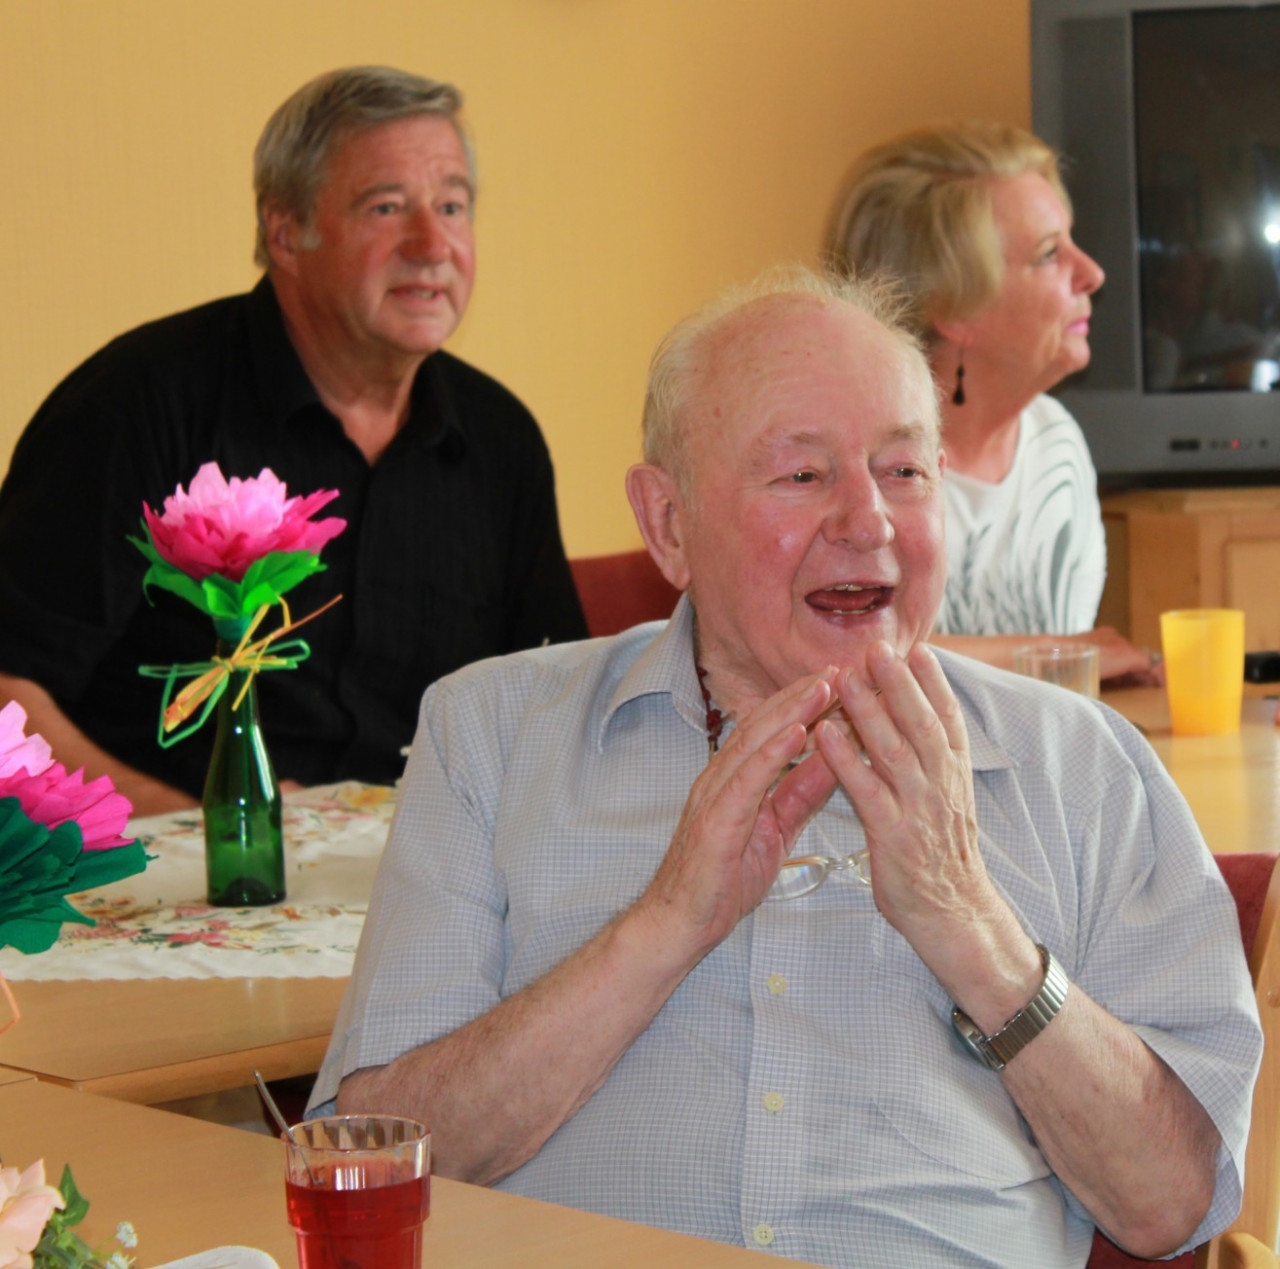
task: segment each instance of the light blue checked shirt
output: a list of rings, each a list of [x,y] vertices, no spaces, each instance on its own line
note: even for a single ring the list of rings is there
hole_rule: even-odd
[[[964,1053],[950,1028],[951,1002],[905,941],[880,916],[867,889],[840,873],[810,897],[760,907],[690,974],[587,1104],[500,1189],[832,1266],[1083,1266],[1092,1222],[1051,1173],[997,1076]],[[614,639],[552,647],[477,664],[436,683],[424,697],[420,725],[350,987],[312,1102],[331,1102],[342,1076],[447,1034],[552,969],[642,893],[662,859],[690,786],[707,761],[704,711],[691,655],[691,610],[684,600],[670,623],[638,627]],[[1262,1045],[1233,902],[1183,800],[1144,740],[1117,714],[1093,702],[956,657],[939,654],[968,721],[984,862],[1032,937],[1051,948],[1075,984],[1136,1029],[1203,1103],[1223,1136],[1214,1203],[1193,1242],[1227,1225],[1239,1203],[1250,1093]],[[796,853],[850,854],[863,840],[858,821],[839,792],[801,838]]]

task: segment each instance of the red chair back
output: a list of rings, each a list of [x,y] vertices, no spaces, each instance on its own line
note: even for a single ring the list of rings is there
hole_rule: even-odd
[[[1277,855],[1272,853],[1215,854],[1215,859],[1236,901],[1242,941],[1248,957],[1252,952]],[[1101,1234],[1096,1233],[1087,1269],[1132,1269],[1152,1262],[1131,1256],[1118,1248]],[[1186,1252],[1178,1257],[1158,1263],[1178,1269],[1192,1269],[1195,1264],[1195,1252]]]
[[[645,549],[611,555],[571,559],[570,564],[590,633],[594,637],[615,634],[640,623],[670,617],[681,594],[667,582]]]

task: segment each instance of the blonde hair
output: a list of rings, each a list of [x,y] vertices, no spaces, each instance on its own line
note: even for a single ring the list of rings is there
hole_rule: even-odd
[[[687,460],[686,406],[700,347],[721,325],[750,304],[767,298],[807,294],[825,301],[845,304],[875,320],[900,344],[909,368],[914,362],[923,384],[928,385],[929,399],[934,400],[933,381],[919,341],[907,320],[908,302],[897,282],[883,278],[863,279],[832,273],[818,273],[801,265],[780,265],[767,270],[745,285],[731,287],[671,329],[660,342],[650,362],[642,419],[643,452],[645,461],[672,474],[686,498],[690,493],[691,474]]]
[[[1003,285],[1004,262],[1002,245],[991,207],[991,182],[1035,172],[1049,182],[1069,208],[1069,199],[1062,182],[1058,155],[1046,143],[1023,129],[997,123],[961,122],[908,131],[868,150],[856,160],[845,181],[827,234],[826,249],[832,268],[845,273],[889,272],[901,279],[911,298],[909,320],[919,336],[932,339],[939,324],[972,316],[994,301]]]

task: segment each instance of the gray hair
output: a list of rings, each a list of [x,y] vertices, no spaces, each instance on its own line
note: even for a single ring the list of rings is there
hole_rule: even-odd
[[[463,98],[456,86],[387,67],[361,66],[326,72],[303,85],[275,110],[265,126],[254,151],[253,172],[257,212],[256,263],[264,269],[270,268],[265,215],[268,205],[285,210],[305,225],[312,215],[328,161],[337,143],[356,132],[405,117],[437,116],[448,120],[457,132],[465,151],[472,188],[476,181],[473,149],[459,119]]]
[[[691,476],[687,461],[687,424],[684,416],[700,348],[722,324],[751,304],[764,299],[789,295],[810,295],[824,302],[845,304],[876,321],[898,343],[909,365],[917,369],[934,409],[935,429],[939,427],[934,382],[920,342],[908,320],[910,303],[899,284],[885,275],[865,278],[817,272],[800,265],[781,265],[768,269],[746,284],[732,287],[675,326],[660,342],[650,362],[642,419],[643,454],[645,461],[672,474],[686,498],[690,495]]]

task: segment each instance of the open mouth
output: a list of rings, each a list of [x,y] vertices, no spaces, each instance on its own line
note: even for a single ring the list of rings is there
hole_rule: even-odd
[[[425,286],[403,285],[393,288],[396,294],[411,300],[427,302],[432,302],[444,295],[444,288],[437,286]]]
[[[813,591],[806,596],[806,602],[813,608],[821,612],[851,616],[862,616],[871,614],[887,606],[892,598],[892,588],[883,586],[864,586],[848,583]]]

